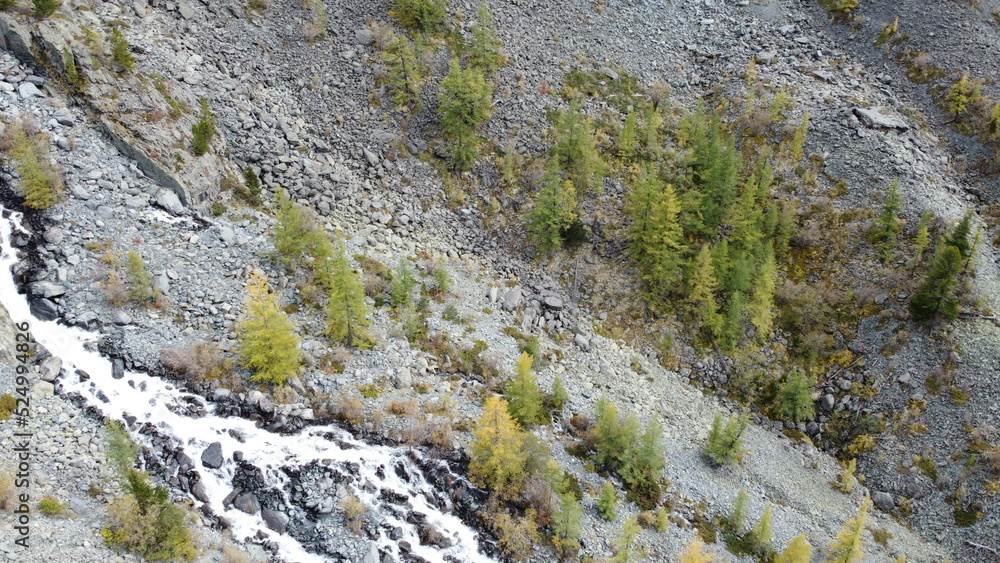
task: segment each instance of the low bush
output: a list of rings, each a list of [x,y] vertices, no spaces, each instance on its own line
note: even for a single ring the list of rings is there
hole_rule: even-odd
[[[62,514],[65,510],[66,506],[53,496],[49,495],[45,495],[39,502],[39,508],[42,513],[48,516],[56,516]]]
[[[55,204],[66,191],[59,173],[48,157],[49,140],[33,123],[17,120],[8,127],[6,132],[0,140],[0,150],[14,161],[14,167],[20,177],[16,185],[18,191],[23,198],[25,206],[34,209],[45,209]]]
[[[176,374],[185,375],[200,380],[217,380],[232,372],[232,361],[226,358],[217,344],[210,341],[198,341],[181,347],[165,349],[161,352],[161,362],[165,368]]]
[[[5,420],[9,420],[16,409],[17,403],[16,398],[9,394],[0,395],[0,421]]]
[[[715,417],[705,445],[702,450],[703,454],[711,460],[713,464],[718,466],[734,464],[741,460],[745,453],[743,446],[742,435],[749,423],[747,416],[732,416],[724,423],[720,412]]]

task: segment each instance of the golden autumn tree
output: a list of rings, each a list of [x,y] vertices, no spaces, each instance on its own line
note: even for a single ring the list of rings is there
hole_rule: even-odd
[[[492,488],[502,499],[514,499],[520,491],[526,475],[526,455],[522,450],[524,438],[521,428],[508,412],[508,402],[498,395],[492,395],[485,402],[482,416],[476,421],[473,433],[475,439],[470,446],[470,460],[469,473],[472,481],[476,486]]]
[[[263,273],[254,270],[249,273],[246,291],[246,303],[243,315],[236,327],[240,360],[241,364],[253,372],[250,380],[280,385],[296,374],[300,365],[299,339],[296,334],[294,325],[278,305],[277,296],[270,292],[270,285]]]
[[[705,545],[701,538],[696,536],[692,541],[688,543],[684,552],[679,556],[678,563],[714,563],[715,557],[710,553],[702,552]]]

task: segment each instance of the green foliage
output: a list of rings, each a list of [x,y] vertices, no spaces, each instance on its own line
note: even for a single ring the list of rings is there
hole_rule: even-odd
[[[527,476],[526,468],[527,456],[523,451],[524,435],[516,421],[509,415],[507,402],[497,395],[491,395],[485,402],[482,415],[475,423],[473,431],[474,439],[469,447],[470,461],[469,470],[470,480],[479,487],[491,487],[502,499],[513,499],[517,497]]]
[[[616,553],[611,559],[609,563],[627,563],[632,560],[632,551],[635,546],[636,539],[641,530],[637,520],[637,516],[632,516],[623,522],[621,533],[614,542]]]
[[[830,544],[829,556],[825,563],[858,563],[866,557],[863,550],[864,545],[863,536],[868,517],[868,511],[871,505],[871,500],[867,495],[861,506],[858,516],[846,522],[844,526],[834,542]]]
[[[876,220],[874,231],[871,236],[872,241],[881,252],[883,260],[888,260],[896,246],[898,234],[901,230],[897,214],[900,208],[900,198],[898,181],[894,180],[891,185],[887,194],[880,214]]]
[[[717,287],[711,255],[711,251],[708,245],[704,243],[696,258],[690,284],[688,299],[703,334],[712,338],[716,338],[722,335],[724,319],[720,313],[715,294]]]
[[[130,50],[130,45],[117,25],[111,29],[110,39],[112,59],[123,71],[129,71],[135,69],[135,62]]]
[[[61,51],[64,77],[68,85],[72,88],[82,88],[84,84],[84,79],[78,68],[73,54],[68,47],[63,47]],[[4,9],[1,4],[0,9]]]
[[[962,269],[962,255],[958,248],[948,243],[940,246],[931,263],[930,269],[918,291],[910,300],[908,307],[910,314],[915,320],[923,322],[933,321],[938,318],[953,319],[957,317],[958,309],[958,303],[952,294],[952,290],[956,282],[956,278]]]
[[[67,506],[51,495],[46,495],[39,501],[39,508],[42,513],[48,516],[55,516],[63,513]]]
[[[603,519],[610,521],[614,521],[617,517],[618,500],[616,491],[614,486],[610,481],[606,481],[600,490],[598,501],[598,512]]]
[[[119,475],[125,475],[134,465],[139,452],[139,447],[134,443],[125,427],[119,421],[107,420],[106,425],[106,450],[105,455],[111,465]]]
[[[730,532],[735,535],[742,535],[746,524],[747,508],[748,498],[745,489],[741,489],[738,494],[734,502],[730,512],[727,518],[727,527]]]
[[[127,252],[126,267],[126,272],[128,281],[130,288],[130,298],[137,303],[142,303],[150,301],[154,298],[154,290],[152,286],[152,278],[147,270],[146,266],[140,255],[134,249]]]
[[[772,514],[772,505],[768,504],[764,512],[759,520],[747,534],[747,542],[753,552],[760,554],[761,556],[769,559],[773,554],[774,549],[773,544],[773,534],[771,522]]]
[[[17,399],[11,395],[4,393],[0,398],[0,421],[9,420],[16,409],[17,405]]]
[[[0,0],[0,10],[5,11],[17,6],[19,0]]]
[[[776,268],[774,254],[769,245],[763,262],[760,267],[754,288],[752,298],[747,308],[751,323],[756,330],[756,338],[762,342],[767,341],[773,333],[774,303]]]
[[[676,290],[681,276],[681,266],[685,247],[682,230],[678,220],[681,207],[673,187],[663,181],[647,166],[643,166],[632,189],[626,207],[626,212],[632,220],[629,232],[633,256],[639,266],[654,303]]]
[[[855,475],[856,467],[856,459],[854,457],[842,465],[842,470],[838,475],[836,481],[830,482],[833,488],[845,494],[849,494],[853,492],[854,488],[858,481]]]
[[[323,263],[328,273],[325,278],[329,280],[327,289],[328,299],[326,307],[327,323],[326,333],[333,340],[351,346],[365,347],[373,340],[365,329],[371,324],[368,318],[369,310],[365,302],[364,288],[358,274],[350,268],[346,254],[345,246],[342,240],[338,238],[331,252],[331,257]]]
[[[745,453],[742,440],[742,435],[749,423],[748,418],[744,415],[729,417],[724,423],[721,412],[715,417],[706,442],[701,452],[711,460],[713,464],[718,466],[733,465],[741,459]]]
[[[401,257],[393,274],[389,290],[390,302],[392,306],[399,308],[407,307],[412,304],[412,296],[413,290],[416,286],[416,280],[408,261],[405,257]]]
[[[55,204],[66,189],[48,157],[48,138],[34,131],[30,134],[21,120],[17,120],[9,126],[0,146],[5,154],[13,159],[15,168],[20,178],[16,186],[18,191],[24,198],[24,205],[32,209],[45,209]]]
[[[201,156],[207,153],[212,139],[217,132],[214,116],[213,116],[208,102],[204,97],[200,101],[200,106],[199,119],[192,127],[192,151],[195,156]]]
[[[562,411],[566,402],[569,399],[568,394],[561,377],[557,375],[554,379],[552,384],[551,393],[549,399],[552,411],[557,412],[557,413]]]
[[[512,417],[523,426],[528,426],[548,422],[547,414],[543,407],[543,398],[542,393],[537,384],[536,377],[532,370],[532,357],[524,351],[517,362],[515,376],[508,382],[504,398],[508,401],[508,409]]]
[[[665,461],[662,439],[662,428],[656,420],[651,421],[641,434],[638,422],[633,415],[623,419],[614,404],[602,397],[595,406],[595,442],[596,460],[610,470],[617,472],[630,494],[629,498],[644,508],[651,508],[659,500],[661,474]]]
[[[801,372],[797,371],[788,377],[787,381],[780,387],[776,396],[775,413],[783,418],[797,423],[815,417],[814,404],[811,393],[813,381]]]
[[[776,556],[773,563],[810,563],[812,549],[805,535],[804,534],[794,537],[782,552]]]
[[[945,108],[953,117],[960,117],[969,111],[970,107],[974,105],[981,97],[980,88],[978,82],[970,80],[967,71],[949,90],[944,99]]]
[[[507,64],[507,57],[500,53],[502,42],[497,38],[492,16],[486,0],[483,0],[478,7],[476,15],[477,21],[472,31],[472,36],[468,50],[467,61],[470,67],[477,69],[485,75],[491,75]]]
[[[385,81],[392,95],[393,101],[397,108],[404,112],[415,113],[420,107],[420,96],[425,70],[414,53],[412,44],[408,38],[396,36],[381,53],[381,58],[386,67]]]
[[[442,263],[434,265],[433,271],[434,289],[443,294],[451,290],[451,280],[447,266]]]
[[[314,213],[292,202],[285,191],[279,188],[275,193],[276,223],[273,243],[275,250],[272,256],[280,261],[290,270],[294,270],[294,265],[310,255],[315,247],[319,230]]]
[[[601,191],[604,172],[604,165],[597,150],[593,126],[579,111],[578,105],[575,101],[570,103],[569,109],[559,117],[555,125],[556,136],[557,140],[553,150],[553,156],[560,170],[564,172],[579,192]]]
[[[858,0],[822,0],[823,3],[828,13],[840,16],[847,16],[858,7]]]
[[[975,240],[970,240],[972,228],[972,221],[974,213],[970,211],[957,223],[945,240],[946,244],[955,247],[959,252],[963,260],[969,260],[972,256],[975,249]]]
[[[258,207],[262,205],[263,201],[262,196],[262,186],[259,177],[252,167],[248,165],[243,171],[243,175],[246,194],[244,197],[246,203],[254,207]]]
[[[124,487],[128,494],[112,503],[108,510],[110,525],[100,531],[108,545],[120,549],[135,551],[148,560],[192,561],[198,555],[191,530],[187,524],[189,517],[186,511],[176,504],[169,502],[168,493],[163,487],[149,485],[145,474],[133,469],[127,473]]]
[[[449,141],[450,165],[453,169],[464,170],[470,168],[477,155],[477,147],[478,139],[475,134],[475,128],[488,117],[491,103],[492,87],[485,80],[482,72],[474,68],[462,69],[457,58],[452,58],[448,75],[441,82],[439,92],[439,105],[438,110],[441,120],[441,125],[445,138]]]
[[[32,0],[32,12],[35,17],[41,19],[46,18],[54,14],[57,9],[62,6],[62,0]]]
[[[581,546],[579,541],[582,534],[582,519],[583,511],[577,499],[569,492],[558,492],[559,506],[552,516],[553,538],[553,544],[566,560],[574,558]]]
[[[561,247],[564,241],[563,233],[570,227],[577,218],[576,209],[576,191],[573,183],[569,180],[563,180],[558,170],[550,163],[541,181],[541,187],[533,209],[525,216],[529,233],[538,245],[541,253],[548,253],[557,248]]]
[[[794,134],[789,149],[789,155],[792,163],[797,163],[801,161],[804,155],[804,145],[808,131],[810,115],[807,110],[803,116],[802,122]]]
[[[253,372],[251,380],[277,385],[282,385],[299,370],[300,362],[299,340],[293,324],[284,312],[279,308],[276,295],[270,292],[270,286],[264,275],[255,270],[249,274],[247,286],[247,298],[243,315],[236,327],[239,354],[242,365]]]
[[[720,114],[706,115],[702,109],[685,117],[681,125],[691,145],[689,164],[696,188],[702,197],[699,208],[702,221],[701,235],[713,233],[723,221],[735,195],[741,161],[741,157],[735,146],[735,137],[724,129]]]
[[[635,155],[638,142],[638,133],[637,112],[633,109],[627,115],[618,140],[618,151],[620,156],[626,160],[631,160]]]
[[[668,511],[662,506],[657,509],[656,513],[656,517],[655,521],[654,526],[657,531],[662,532],[666,531],[670,523]]]
[[[914,248],[914,254],[909,263],[910,267],[913,267],[920,263],[930,241],[930,226],[933,215],[930,210],[924,210],[921,214],[913,240]]]
[[[442,30],[446,24],[446,5],[444,0],[395,0],[394,9],[390,11],[390,15],[398,21],[403,27],[412,32],[427,32],[432,33]]]
[[[990,138],[996,139],[1000,139],[1000,101],[994,105],[994,106],[991,112],[987,130]]]

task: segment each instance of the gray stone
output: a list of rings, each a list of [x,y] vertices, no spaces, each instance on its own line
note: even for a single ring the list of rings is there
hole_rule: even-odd
[[[574,342],[582,351],[586,352],[590,352],[590,342],[588,338],[581,334],[577,334],[574,338]]]
[[[221,444],[220,442],[214,442],[205,449],[201,457],[202,464],[207,467],[214,469],[220,468],[224,461]]]
[[[120,310],[115,312],[112,316],[112,322],[118,325],[127,325],[132,324],[133,320],[131,316],[126,312]]]
[[[154,276],[153,287],[155,290],[161,294],[167,294],[170,289],[169,281],[168,277],[166,273],[160,273]]]
[[[232,228],[227,226],[223,226],[219,228],[218,236],[221,242],[227,245],[231,244],[235,238],[235,234]]]
[[[124,378],[124,361],[120,358],[113,358],[111,364],[112,362],[112,375],[113,379],[119,380]]]
[[[260,506],[258,501],[252,493],[248,492],[244,492],[237,496],[233,502],[233,506],[239,510],[251,515],[255,514],[260,511]]]
[[[125,200],[125,207],[129,209],[139,210],[145,208],[147,205],[147,200],[142,197],[134,196],[136,197],[130,197]]]
[[[375,36],[370,30],[366,28],[362,28],[355,31],[355,39],[358,44],[362,45],[367,46],[371,45],[375,43]]]
[[[59,245],[63,240],[64,236],[62,231],[56,227],[52,227],[43,232],[43,239],[49,244],[55,245]]]
[[[106,205],[102,205],[97,208],[97,214],[100,218],[105,220],[109,220],[113,218],[115,214],[113,209]]]
[[[33,296],[49,299],[65,295],[67,289],[60,285],[51,282],[42,281],[38,282],[34,282],[29,285],[29,290]]]
[[[82,187],[74,184],[75,185],[70,185],[69,190],[73,197],[83,200],[88,200],[91,198],[91,194],[86,190]]]
[[[19,96],[23,99],[29,99],[39,97],[45,97],[45,94],[38,89],[35,85],[29,82],[23,82],[17,86]]]
[[[886,512],[891,511],[895,508],[893,496],[886,492],[876,492],[872,498],[874,505],[881,510]]]
[[[371,543],[368,551],[364,557],[361,563],[380,563],[380,555],[376,543]]]
[[[90,513],[90,509],[85,502],[75,497],[71,497],[68,501],[68,507],[75,513],[79,515],[84,515]]]
[[[174,192],[164,189],[160,189],[156,194],[155,198],[156,204],[174,214],[183,214],[184,208],[178,197]]]
[[[618,81],[619,77],[618,73],[609,67],[602,67],[600,72],[608,78],[613,81]]]
[[[821,407],[825,410],[829,411],[833,409],[836,403],[835,397],[831,394],[825,394],[821,399]]]
[[[62,369],[62,361],[60,357],[52,356],[42,362],[40,366],[40,377],[43,381],[52,382],[58,377]]]
[[[207,503],[211,500],[207,493],[202,482],[198,481],[191,486],[191,492],[194,497],[203,503]]]
[[[401,367],[397,372],[394,380],[394,384],[397,389],[404,389],[409,388],[412,384],[412,376],[410,370],[406,367]]]
[[[560,311],[564,308],[564,304],[563,300],[559,297],[554,295],[548,295],[544,297],[543,302],[546,308],[556,311]]]
[[[261,516],[268,528],[280,534],[284,534],[287,528],[289,522],[289,518],[284,512],[272,510],[264,507],[261,512]]]
[[[182,0],[178,5],[178,11],[184,20],[189,20],[193,18],[195,14],[194,8],[186,1]]]
[[[522,293],[520,287],[514,287],[506,293],[502,307],[504,311],[512,311],[518,309],[522,302]]]
[[[362,148],[363,155],[371,167],[377,166],[379,162],[379,157],[375,154],[366,148]]]
[[[866,127],[873,128],[890,129],[902,131],[908,130],[910,126],[901,116],[888,113],[891,111],[886,108],[879,107],[874,109],[860,108],[855,108],[854,113],[858,118]]]
[[[50,382],[43,381],[39,381],[34,384],[33,389],[34,393],[40,395],[50,395],[54,393],[54,385]]]

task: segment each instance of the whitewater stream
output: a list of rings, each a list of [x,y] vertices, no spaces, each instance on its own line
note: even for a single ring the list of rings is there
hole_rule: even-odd
[[[0,299],[15,322],[30,320],[33,338],[63,361],[63,376],[59,379],[66,394],[78,393],[110,419],[122,421],[127,414],[155,427],[160,436],[169,438],[195,461],[212,442],[220,442],[225,463],[218,469],[210,469],[194,461],[213,511],[229,520],[236,538],[250,538],[259,530],[265,530],[284,561],[299,563],[328,561],[322,556],[307,552],[303,545],[287,534],[278,534],[266,528],[260,514],[250,515],[222,504],[233,489],[232,480],[237,465],[232,460],[234,451],[242,451],[245,460],[263,471],[268,486],[281,490],[289,506],[290,480],[281,467],[301,468],[313,462],[327,463],[356,478],[348,487],[366,506],[379,531],[377,546],[396,560],[403,560],[399,542],[408,541],[411,553],[429,561],[494,561],[478,551],[478,533],[454,515],[436,508],[448,496],[435,490],[402,448],[369,445],[359,441],[335,426],[311,427],[291,436],[271,433],[242,418],[216,416],[214,406],[202,397],[181,391],[172,383],[145,374],[126,371],[123,379],[113,380],[111,363],[95,351],[101,335],[31,317],[25,296],[18,294],[10,269],[17,260],[10,241],[13,230],[24,232],[19,215],[13,212],[8,219],[0,219]],[[424,515],[427,522],[452,543],[450,547],[443,549],[420,544],[419,530],[405,520],[407,512]],[[193,418],[180,414],[194,407],[203,407],[206,416]],[[401,528],[403,536],[390,540],[388,529]],[[90,379],[82,380],[76,370],[88,373]],[[140,441],[148,438],[133,433],[133,438]],[[233,435],[245,437],[241,444]],[[7,214],[0,205],[0,216]]]

